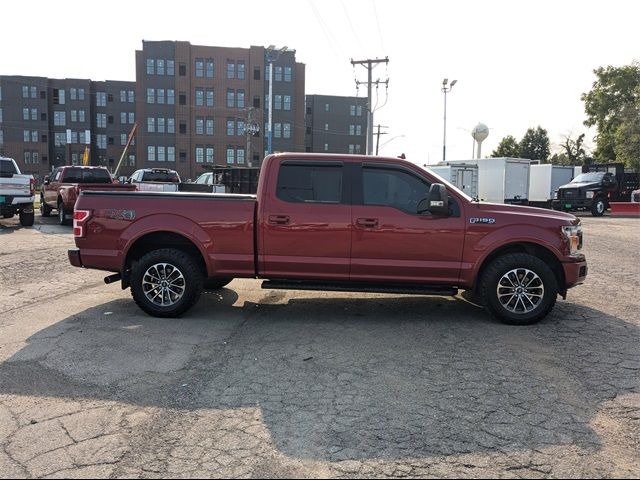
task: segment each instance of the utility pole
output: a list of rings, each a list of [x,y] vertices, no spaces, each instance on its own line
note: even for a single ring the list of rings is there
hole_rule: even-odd
[[[376,143],[376,151],[375,153],[377,157],[379,150],[379,144],[380,136],[383,135],[388,134],[388,132],[381,132],[380,129],[383,128],[390,128],[386,126],[381,126],[380,123],[377,127],[377,131],[376,136],[377,136]]]
[[[245,134],[247,138],[247,163],[249,167],[253,167],[253,158],[251,150],[251,139],[260,129],[254,118],[255,107],[247,107],[247,118],[245,124]]]
[[[381,63],[388,64],[389,60],[387,56],[383,59],[371,59],[355,61],[352,58],[351,63],[353,66],[358,65],[364,66],[367,70],[368,74],[368,78],[366,82],[356,81],[356,85],[364,84],[366,83],[368,87],[368,113],[367,136],[367,155],[372,155],[373,151],[373,117],[372,94],[372,87],[373,83],[377,84],[384,83],[388,86],[389,80],[382,82],[379,79],[374,83],[372,79],[372,71],[374,67]]]

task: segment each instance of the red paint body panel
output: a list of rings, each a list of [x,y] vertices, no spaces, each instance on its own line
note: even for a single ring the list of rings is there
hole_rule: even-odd
[[[86,267],[125,273],[128,252],[145,236],[165,232],[180,235],[194,245],[202,255],[209,276],[277,278],[366,282],[413,283],[471,288],[475,285],[482,263],[496,250],[515,244],[533,244],[544,248],[562,263],[568,288],[583,281],[586,274],[586,264],[582,255],[570,256],[568,242],[561,232],[561,226],[577,225],[580,221],[570,214],[534,208],[473,202],[449,185],[448,193],[459,206],[459,214],[446,217],[410,214],[388,206],[368,206],[356,201],[341,203],[293,203],[279,199],[276,194],[279,168],[283,161],[338,162],[344,166],[345,178],[354,179],[362,164],[378,163],[400,167],[432,183],[441,181],[414,164],[395,158],[380,158],[350,155],[290,154],[269,155],[264,161],[256,196],[174,193],[88,193],[80,196],[76,208],[91,210],[91,216],[85,225],[86,237],[75,239],[81,253],[72,260]]]

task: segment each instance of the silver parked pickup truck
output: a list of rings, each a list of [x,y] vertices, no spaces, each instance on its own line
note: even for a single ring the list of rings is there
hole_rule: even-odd
[[[22,175],[16,163],[13,159],[5,157],[0,157],[0,213],[4,219],[13,217],[16,213],[19,214],[20,222],[21,226],[32,226],[34,223],[34,210],[33,206],[35,198],[35,181],[32,175]]]

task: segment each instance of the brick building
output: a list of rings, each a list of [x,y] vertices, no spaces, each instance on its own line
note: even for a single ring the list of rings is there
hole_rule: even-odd
[[[306,118],[305,151],[319,153],[366,154],[366,124],[367,120],[366,109],[367,98],[319,95],[306,95]]]

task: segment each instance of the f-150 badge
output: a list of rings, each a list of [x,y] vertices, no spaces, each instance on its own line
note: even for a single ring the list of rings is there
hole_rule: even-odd
[[[495,218],[480,218],[474,217],[469,220],[471,224],[495,224],[496,221]]]

